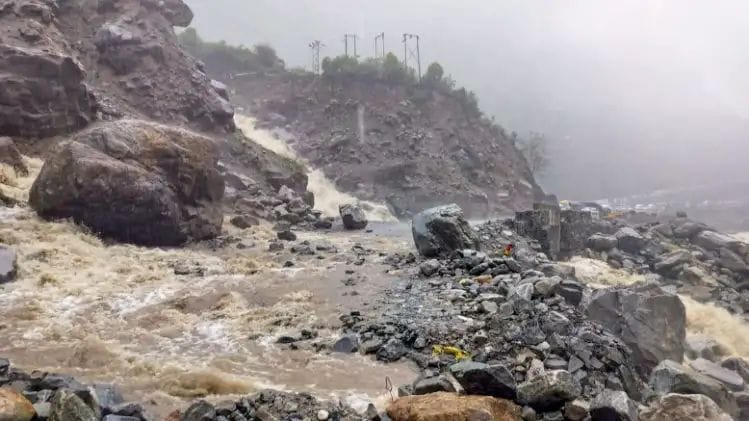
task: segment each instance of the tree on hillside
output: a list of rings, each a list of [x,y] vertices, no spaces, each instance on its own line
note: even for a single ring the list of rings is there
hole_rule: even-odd
[[[442,66],[436,62],[432,62],[429,66],[425,74],[422,79],[425,84],[433,86],[442,81],[444,74],[444,70]]]
[[[519,149],[526,159],[531,171],[535,175],[540,175],[548,168],[549,162],[547,145],[547,141],[544,134],[536,132],[531,132],[529,138],[519,140]]]

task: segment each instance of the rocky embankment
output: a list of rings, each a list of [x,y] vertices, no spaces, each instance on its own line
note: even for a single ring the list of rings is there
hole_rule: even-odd
[[[281,129],[297,153],[335,182],[336,187],[361,199],[388,204],[397,217],[407,218],[420,210],[442,203],[456,202],[472,217],[501,214],[529,207],[540,191],[524,159],[507,133],[483,117],[470,115],[455,98],[426,87],[408,87],[387,82],[349,79],[341,80],[282,72],[262,74],[245,74],[235,77],[215,75],[228,85],[233,93],[232,99],[257,119],[263,127]]]

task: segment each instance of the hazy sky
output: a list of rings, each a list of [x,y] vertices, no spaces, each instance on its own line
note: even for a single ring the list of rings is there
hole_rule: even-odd
[[[429,62],[438,60],[459,83],[477,91],[483,110],[507,128],[523,134],[531,130],[544,132],[551,143],[553,166],[542,179],[543,185],[563,197],[592,198],[714,180],[749,179],[749,119],[749,0],[511,0],[379,0],[188,0],[196,15],[193,25],[208,39],[224,39],[232,43],[249,45],[265,42],[273,45],[290,66],[310,66],[309,40],[323,40],[328,56],[343,53],[343,33],[358,33],[360,55],[372,55],[374,34],[385,31],[387,49],[403,56],[402,32],[421,34],[424,69]]]

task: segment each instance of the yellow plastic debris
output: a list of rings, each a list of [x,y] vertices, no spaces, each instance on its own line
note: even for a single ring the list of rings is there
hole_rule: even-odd
[[[452,346],[440,345],[433,345],[433,356],[438,356],[446,354],[448,355],[452,355],[457,361],[470,360],[471,357],[470,354],[464,351],[457,347]]]

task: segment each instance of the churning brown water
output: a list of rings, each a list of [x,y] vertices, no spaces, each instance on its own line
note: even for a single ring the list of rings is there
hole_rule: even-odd
[[[362,267],[348,265],[346,254],[329,254],[323,261],[310,256],[289,270],[282,267],[289,255],[273,255],[266,252],[268,241],[275,237],[267,225],[242,231],[225,224],[225,231],[251,247],[242,250],[232,246],[215,250],[201,244],[182,249],[145,248],[128,245],[109,245],[69,221],[49,222],[37,218],[31,209],[21,208],[0,208],[0,242],[11,245],[19,254],[19,275],[17,281],[5,285],[0,296],[0,354],[22,367],[68,373],[89,381],[113,382],[122,386],[129,398],[147,402],[150,409],[158,415],[183,404],[188,398],[201,397],[218,400],[265,387],[312,392],[323,398],[338,397],[354,404],[382,398],[386,375],[396,384],[412,381],[415,371],[407,364],[381,365],[366,356],[318,353],[311,349],[291,350],[275,343],[278,336],[304,328],[318,331],[321,341],[334,340],[339,333],[338,315],[356,309],[366,312],[376,306],[377,298],[393,279],[374,256]],[[383,251],[404,250],[410,246],[401,240],[343,233],[326,236],[341,250],[349,250],[355,242]],[[31,160],[32,176],[13,180],[16,187],[3,187],[23,199],[42,162]],[[354,297],[342,282],[352,267],[360,274]],[[177,275],[174,268],[179,268],[191,274]]]

